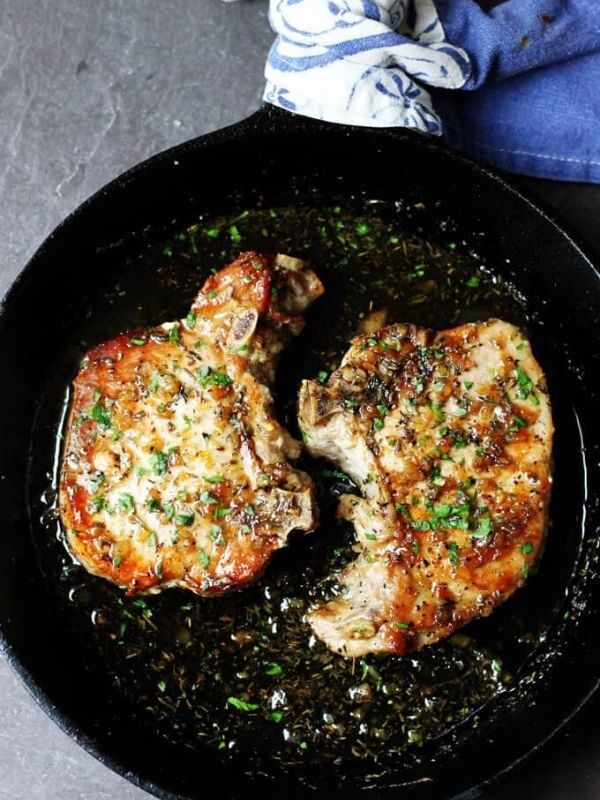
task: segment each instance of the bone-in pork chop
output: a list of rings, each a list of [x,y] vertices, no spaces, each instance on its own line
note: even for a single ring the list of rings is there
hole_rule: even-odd
[[[120,335],[89,350],[74,383],[72,405],[64,449],[60,494],[60,510],[70,551],[86,569],[136,594],[178,586],[209,596],[246,585],[260,575],[275,550],[284,546],[291,530],[311,531],[317,523],[311,478],[288,463],[300,455],[300,446],[274,418],[271,393],[277,357],[291,335],[297,335],[303,327],[303,312],[324,291],[318,277],[300,261],[284,256],[270,257],[248,252],[207,280],[185,320]]]
[[[356,339],[326,386],[306,380],[300,392],[300,422],[311,454],[330,459],[354,479],[363,496],[342,496],[339,514],[355,524],[358,556],[340,575],[340,594],[313,610],[308,617],[315,633],[333,650],[352,657],[370,653],[403,654],[439,640],[471,620],[488,614],[523,584],[541,552],[546,528],[551,479],[552,417],[544,376],[523,334],[514,326],[498,320],[469,324],[438,333],[408,325],[392,325]]]

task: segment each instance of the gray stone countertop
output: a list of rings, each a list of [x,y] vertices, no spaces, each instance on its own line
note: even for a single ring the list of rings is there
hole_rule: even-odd
[[[245,117],[260,105],[263,61],[272,38],[267,24],[267,0],[247,0],[231,4],[207,0],[0,0],[0,219],[4,254],[0,267],[0,297],[48,233],[86,197],[128,167],[168,147]],[[149,795],[120,778],[78,747],[44,715],[0,656],[0,800],[138,800]],[[531,769],[510,780],[507,786],[484,794],[490,800],[512,794],[514,800],[535,795],[552,800],[600,797],[600,734],[593,725],[600,705],[597,701],[575,724],[532,763]],[[583,238],[600,253],[600,188],[520,180],[568,217]]]

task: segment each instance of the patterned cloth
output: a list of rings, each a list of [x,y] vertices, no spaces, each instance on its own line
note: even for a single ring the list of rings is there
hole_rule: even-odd
[[[553,178],[600,182],[600,0],[508,0],[487,14],[472,0],[270,0],[270,22],[277,35],[266,65],[265,101],[298,113],[323,120],[364,126],[409,127],[433,135],[443,134],[449,142],[482,159],[506,169]]]

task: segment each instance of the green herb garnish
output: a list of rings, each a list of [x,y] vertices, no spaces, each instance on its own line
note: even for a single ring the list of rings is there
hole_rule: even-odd
[[[121,493],[118,499],[118,510],[127,512],[135,510],[135,503],[133,495],[129,493]]]
[[[103,428],[110,428],[112,425],[112,419],[110,413],[103,407],[97,402],[92,408],[90,414],[91,418],[96,422]]]
[[[245,712],[252,711],[259,709],[259,704],[254,703],[246,701],[236,697],[227,697],[227,703],[237,709]]]
[[[453,566],[457,566],[460,562],[460,558],[459,554],[460,550],[459,545],[455,542],[448,542],[446,545],[448,552],[449,560]]]
[[[108,504],[106,498],[102,496],[98,495],[90,499],[90,508],[93,513],[97,513],[108,508]]]
[[[217,371],[213,371],[208,365],[203,365],[196,373],[196,377],[200,386],[226,386],[230,384],[231,380],[228,375],[224,372],[224,367]]]
[[[477,528],[473,531],[471,535],[475,538],[485,538],[492,532],[493,528],[493,523],[490,517],[485,517],[480,519]]]
[[[283,672],[282,667],[278,663],[274,662],[270,662],[267,666],[265,672],[268,676],[273,677],[280,676]]]
[[[150,466],[155,475],[162,475],[167,471],[169,458],[169,454],[162,451],[155,451],[150,458]]]
[[[203,490],[200,495],[200,502],[207,504],[217,504],[219,500],[210,493],[206,490]]]

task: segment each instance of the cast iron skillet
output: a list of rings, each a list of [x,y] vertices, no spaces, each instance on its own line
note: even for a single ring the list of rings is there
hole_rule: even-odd
[[[268,796],[321,790],[331,796],[452,797],[488,783],[524,759],[565,723],[596,689],[600,676],[600,651],[596,640],[600,620],[599,511],[597,498],[587,498],[587,486],[599,486],[600,436],[598,429],[600,329],[600,276],[591,262],[560,224],[497,176],[431,140],[406,132],[344,128],[297,119],[275,109],[262,109],[247,121],[164,152],[123,174],[83,204],[44,243],[8,293],[0,314],[0,372],[4,388],[0,396],[2,545],[0,563],[0,635],[5,654],[43,709],[82,746],[122,775],[162,798],[232,797],[260,791]],[[352,193],[425,205],[425,229],[449,217],[456,238],[478,236],[478,252],[494,269],[507,275],[526,296],[532,313],[534,345],[548,373],[560,430],[556,448],[558,498],[548,548],[555,548],[529,592],[552,605],[552,623],[545,639],[506,691],[481,709],[476,727],[469,719],[451,734],[422,748],[422,765],[417,772],[392,762],[384,775],[359,773],[341,790],[333,767],[310,766],[275,779],[268,772],[248,776],[241,758],[234,769],[222,766],[214,754],[173,746],[136,722],[114,692],[110,676],[88,679],[77,644],[67,636],[48,598],[32,535],[39,523],[29,512],[27,487],[29,470],[41,456],[35,428],[37,411],[55,365],[80,326],[87,299],[106,290],[105,264],[114,244],[189,215],[190,210],[225,213],[256,198],[258,191],[272,205],[291,203],[300,195],[319,205],[333,194]]]

